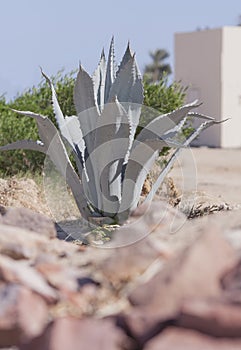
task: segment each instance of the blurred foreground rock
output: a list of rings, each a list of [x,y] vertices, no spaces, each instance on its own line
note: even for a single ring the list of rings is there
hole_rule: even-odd
[[[49,238],[53,238],[56,237],[56,233],[55,228],[53,221],[44,215],[35,212],[29,209],[25,208],[14,208],[16,207],[5,208],[2,206],[0,206],[0,224],[15,226],[19,227],[35,232],[39,233]]]
[[[127,224],[113,233],[113,239],[100,247],[90,246],[58,240],[55,236],[52,223],[40,215],[27,211],[1,208],[0,227],[0,347],[24,350],[107,349],[129,350],[184,349],[241,349],[241,218],[240,211],[215,214],[211,217],[187,221],[183,215],[162,202],[155,202],[147,209],[142,207],[132,216]]]

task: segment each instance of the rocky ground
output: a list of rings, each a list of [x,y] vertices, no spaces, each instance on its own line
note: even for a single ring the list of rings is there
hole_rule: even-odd
[[[241,150],[224,150],[202,148],[185,151],[179,161],[180,166],[175,166],[170,175],[175,183],[175,196],[181,199],[176,209],[157,199],[150,207],[136,212],[128,224],[113,234],[113,239],[104,245],[88,246],[77,241],[67,242],[56,238],[56,229],[40,189],[33,180],[17,179],[0,180],[0,348],[24,350],[109,349],[139,350],[237,349],[241,349],[241,161]],[[194,219],[187,220],[187,213],[193,213]]]

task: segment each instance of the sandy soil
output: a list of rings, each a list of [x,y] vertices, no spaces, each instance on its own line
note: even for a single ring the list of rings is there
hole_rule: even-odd
[[[36,212],[38,212],[48,216],[51,216],[49,209],[44,199],[41,187],[37,185],[33,179],[25,178],[8,178],[4,179],[0,179],[0,205],[7,207],[23,207],[28,208]]]
[[[205,193],[208,201],[208,197],[212,202],[223,201],[233,206],[241,204],[241,149],[217,149],[203,147],[199,148],[194,148],[183,150],[181,155],[178,159],[178,161],[170,174],[177,186],[187,191],[195,191],[195,186],[198,193]]]

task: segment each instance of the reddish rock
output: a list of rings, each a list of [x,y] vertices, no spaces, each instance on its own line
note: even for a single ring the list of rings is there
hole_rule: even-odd
[[[76,293],[81,292],[88,286],[92,286],[91,290],[95,290],[99,287],[99,283],[94,280],[87,275],[82,271],[73,266],[64,266],[59,263],[41,263],[36,265],[36,270],[41,273],[49,284],[51,286],[58,290],[59,296],[66,298],[66,295],[70,299],[75,298]],[[82,300],[82,303],[86,304],[88,300]],[[81,300],[81,294],[80,297]]]
[[[126,247],[117,248],[111,251],[109,255],[99,266],[101,268],[103,275],[117,287],[123,283],[133,280],[138,276],[139,276],[158,258],[162,258],[165,260],[167,260],[169,256],[169,252],[165,245],[155,245],[155,241],[153,242],[151,237],[135,243]]]
[[[216,337],[241,337],[241,305],[228,304],[223,300],[192,300],[186,300],[182,306],[180,315],[177,320],[176,324],[182,327],[191,328]]]
[[[210,232],[203,235],[191,246],[183,252],[176,258],[169,262],[163,270],[159,272],[151,279],[146,283],[140,285],[131,292],[129,299],[134,307],[126,316],[126,323],[131,332],[141,343],[144,342],[163,328],[166,322],[172,320],[176,320],[180,312],[182,304],[185,300],[190,300],[193,298],[199,298],[220,297],[222,290],[220,283],[220,278],[236,261],[236,256],[235,252],[218,232]]]
[[[172,208],[167,204],[159,201],[160,202],[153,202],[149,205],[145,204],[141,205],[133,214],[128,222],[113,233],[113,239],[106,243],[104,247],[115,248],[99,266],[103,270],[103,274],[116,286],[121,283],[133,280],[140,275],[157,259],[167,261],[172,255],[172,251],[161,237],[162,234],[170,234],[171,230],[183,219],[183,215],[176,210]]]
[[[58,318],[48,327],[42,335],[31,342],[20,347],[20,350],[71,350],[102,350],[106,349],[111,350],[117,350],[132,349],[131,342],[124,333],[111,322],[107,320],[85,319],[67,318]]]
[[[132,214],[126,223],[114,232],[112,235],[112,239],[104,245],[106,247],[115,248],[128,246],[140,241],[147,237],[154,232],[158,232],[160,235],[173,233],[179,228],[180,228],[187,219],[182,213],[169,205],[165,202],[159,201],[154,201],[150,202],[144,203],[137,208]]]
[[[76,291],[78,290],[77,269],[64,266],[58,263],[41,263],[36,265],[36,270],[41,273],[51,286],[52,286],[60,291],[65,291],[63,290],[70,291]]]
[[[52,261],[57,259],[55,258],[72,257],[80,248],[76,245],[67,243],[67,242],[56,239],[49,240],[46,236],[35,234],[37,233],[29,230],[12,226],[0,224],[0,253],[8,256],[14,259],[27,259],[31,261],[36,259],[39,261]]]
[[[29,231],[25,229],[19,228],[12,226],[0,224],[0,253],[8,256],[14,259],[35,259],[37,255],[45,251],[48,244],[46,237],[40,235],[36,235],[36,233]]]
[[[176,309],[176,307],[184,298],[195,297],[202,297],[217,296],[221,294],[220,279],[225,272],[235,265],[237,259],[235,251],[231,247],[218,232],[213,231],[202,235],[196,242],[179,254],[179,256],[168,263],[165,268],[156,274],[151,280],[144,284],[139,286],[131,293],[129,298],[132,304],[138,306],[144,306],[153,307],[154,311],[158,307],[162,308],[162,313],[169,313]]]
[[[227,299],[231,302],[233,302],[241,304],[241,259],[240,259],[237,264],[228,271],[224,275],[221,280],[221,285],[223,289],[223,293]]]
[[[28,288],[44,297],[44,298],[50,302],[56,301],[58,298],[56,291],[50,287],[42,275],[32,267],[28,265],[23,261],[16,261],[7,257],[0,255],[0,280],[10,283],[17,283]]]
[[[0,347],[16,345],[30,340],[40,335],[45,328],[48,321],[48,310],[46,304],[43,299],[29,290],[17,284],[4,284],[0,286]]]
[[[236,339],[238,340],[224,338],[222,339],[213,338],[197,332],[196,331],[173,328],[172,327],[167,329],[149,341],[145,346],[143,350],[237,350],[241,349],[241,339]]]
[[[7,208],[1,207],[0,214],[0,223],[6,225],[16,226],[22,228],[39,233],[49,238],[53,238],[56,237],[56,230],[53,221],[44,215],[33,211],[29,209],[25,208],[17,208],[13,207]]]

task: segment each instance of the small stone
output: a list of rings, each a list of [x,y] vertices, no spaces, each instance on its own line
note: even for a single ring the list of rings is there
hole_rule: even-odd
[[[201,299],[193,299],[191,300],[186,300],[182,306],[180,315],[176,323],[178,326],[186,328],[191,328],[207,334],[211,335],[215,337],[241,337],[241,309],[240,305],[228,304],[225,300]]]
[[[17,345],[21,343],[29,341],[42,333],[48,322],[48,309],[46,304],[42,298],[24,287],[13,283],[0,285],[0,347],[4,347],[8,346]]]
[[[0,277],[3,281],[11,283],[18,283],[35,292],[44,297],[47,301],[52,302],[56,301],[58,299],[56,291],[52,288],[49,285],[44,278],[35,268],[28,265],[23,261],[16,261],[6,256],[0,256]]]
[[[224,239],[220,233],[214,230],[204,234],[198,239],[187,249],[180,253],[178,256],[167,263],[164,269],[156,273],[148,282],[141,284],[132,291],[129,296],[130,301],[134,307],[129,312],[126,316],[126,323],[130,331],[140,342],[144,342],[162,329],[165,322],[178,318],[184,300],[207,298],[219,298],[222,293],[222,289],[220,281],[222,276],[230,267],[235,265],[237,258],[235,252],[232,248]]]
[[[203,334],[195,331],[171,327],[168,328],[158,335],[150,340],[145,346],[143,350],[237,350],[241,349],[241,339],[215,338],[210,337]]]
[[[1,210],[0,221],[1,224],[15,226],[29,230],[40,234],[45,236],[49,238],[56,238],[56,230],[53,221],[43,214],[37,213],[29,209],[25,208],[19,208],[11,207],[7,208]]]
[[[112,350],[132,350],[130,339],[124,334],[122,330],[116,327],[113,323],[108,320],[99,320],[87,318],[85,319],[80,319],[69,317],[63,317],[55,320],[45,331],[42,336],[39,337],[20,348],[20,350],[68,350],[66,349],[73,350],[101,350],[105,349]]]

